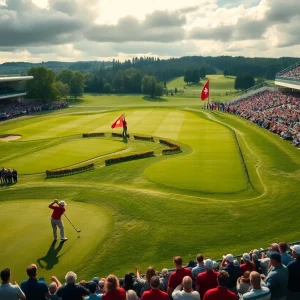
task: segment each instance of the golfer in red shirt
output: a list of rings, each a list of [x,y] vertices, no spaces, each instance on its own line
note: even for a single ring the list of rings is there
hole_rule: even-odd
[[[49,208],[53,210],[53,212],[51,216],[51,223],[53,230],[54,241],[55,240],[57,240],[57,226],[60,230],[60,233],[61,241],[66,241],[67,239],[64,235],[64,227],[61,217],[64,213],[65,211],[65,207],[67,204],[63,201],[58,202],[58,200],[56,198],[49,206]],[[58,206],[54,205],[57,204]]]

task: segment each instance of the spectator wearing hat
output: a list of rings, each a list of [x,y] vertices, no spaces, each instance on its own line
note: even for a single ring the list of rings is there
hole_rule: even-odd
[[[26,297],[26,299],[45,299],[45,296],[49,296],[50,294],[47,285],[43,282],[37,280],[37,266],[34,264],[32,264],[27,267],[26,271],[29,278],[28,280],[22,282],[21,284],[21,288],[24,293]]]
[[[102,295],[98,295],[96,294],[97,286],[96,282],[93,281],[88,284],[88,289],[90,293],[90,295],[89,296],[84,299],[86,300],[98,300],[102,299]]]
[[[161,281],[163,286],[162,290],[166,292],[167,292],[169,278],[169,274],[168,269],[164,268],[163,267],[161,274],[162,276]]]
[[[53,210],[53,212],[51,216],[51,223],[53,231],[54,240],[57,240],[57,226],[60,230],[60,235],[62,243],[68,239],[64,236],[64,225],[61,219],[61,217],[64,213],[65,211],[65,207],[67,204],[63,201],[58,202],[58,200],[56,198],[48,207]],[[57,206],[55,205],[53,204],[57,204]]]
[[[173,291],[177,286],[181,284],[182,280],[185,276],[190,276],[192,279],[192,273],[190,269],[188,268],[183,268],[182,265],[182,258],[179,256],[175,256],[173,260],[176,270],[172,272],[169,278],[168,287],[168,292],[169,296],[171,296]]]
[[[219,262],[213,261],[213,270],[217,272],[218,272],[220,267],[218,263]]]
[[[96,293],[97,295],[100,294],[99,283],[99,278],[98,277],[94,277],[93,279],[88,285],[93,282],[96,284]]]
[[[272,267],[271,268],[265,281],[266,286],[270,289],[271,293],[271,300],[285,300],[286,298],[287,292],[288,278],[289,276],[287,267],[283,266],[281,262],[281,257],[280,253],[276,252],[274,252],[270,254],[270,263]]]
[[[248,253],[244,253],[243,256],[243,261],[244,263],[240,265],[240,273],[241,277],[246,271],[256,271],[256,269],[255,265],[251,260],[251,258],[249,254]]]
[[[192,300],[200,300],[200,294],[196,291],[194,291],[192,287],[193,283],[192,278],[189,276],[185,276],[182,281],[182,284],[178,285],[175,289],[172,294],[172,298],[175,300],[175,299]]]
[[[252,271],[250,274],[250,281],[252,288],[249,292],[244,293],[240,298],[240,300],[269,300],[271,296],[271,293],[268,287],[262,287],[261,282],[261,277],[259,273],[255,271]]]
[[[24,300],[26,299],[25,295],[21,289],[15,281],[14,284],[9,283],[11,282],[11,274],[10,269],[7,268],[1,271],[1,277],[2,283],[0,286],[0,299],[19,300]]]
[[[288,249],[288,244],[284,242],[280,242],[279,245],[279,251],[281,255],[281,260],[283,265],[284,264],[285,266],[289,265],[287,264],[292,261],[292,258],[290,254],[286,253]]]
[[[106,293],[103,294],[102,297],[103,300],[126,300],[126,291],[122,288],[119,287],[119,282],[116,276],[112,274],[106,278],[104,289],[106,290]]]
[[[288,288],[288,292],[286,300],[299,300],[300,298],[300,286],[299,282],[300,274],[300,245],[295,245],[291,247],[290,247],[292,251],[292,255],[294,259],[294,260],[289,263],[287,267],[289,273]]]
[[[198,274],[205,271],[204,260],[204,258],[202,254],[198,254],[196,258],[197,262],[197,266],[192,269],[192,275],[194,279],[196,278]]]
[[[204,263],[205,268],[205,272],[199,273],[196,279],[196,289],[200,294],[200,298],[203,299],[204,295],[205,294],[207,290],[218,287],[217,275],[218,277],[218,272],[217,272],[213,270],[213,266],[214,262],[210,259],[206,259]]]
[[[241,295],[247,292],[251,285],[250,282],[250,271],[245,271],[243,275],[242,276],[238,278],[237,283],[237,290],[238,294],[242,294]]]
[[[203,300],[236,300],[237,298],[236,294],[231,291],[227,288],[229,281],[229,275],[227,271],[221,270],[218,274],[217,278],[218,282],[218,287],[211,289],[208,290],[205,294]]]
[[[223,260],[221,264],[221,270],[227,271],[229,276],[228,285],[228,289],[234,292],[235,293],[237,293],[236,287],[236,283],[238,278],[240,275],[240,268],[239,266],[235,266],[233,262],[234,262],[234,258],[232,254],[228,254],[225,256],[223,256]]]
[[[60,287],[56,293],[56,295],[62,299],[63,300],[82,300],[82,297],[87,296],[89,295],[89,291],[87,289],[80,285],[76,285],[77,276],[74,272],[70,271],[65,275],[66,284]]]
[[[162,291],[159,289],[160,285],[160,278],[157,276],[153,276],[150,281],[151,290],[147,291],[144,292],[142,296],[141,300],[169,300],[169,297],[167,293]]]

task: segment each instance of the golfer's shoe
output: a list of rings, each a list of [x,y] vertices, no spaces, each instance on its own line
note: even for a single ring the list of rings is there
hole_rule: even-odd
[[[67,241],[69,239],[65,237],[60,240],[62,241]]]

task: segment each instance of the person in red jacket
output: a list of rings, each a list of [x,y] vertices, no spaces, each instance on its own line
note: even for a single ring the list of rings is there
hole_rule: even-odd
[[[102,300],[126,300],[126,291],[122,288],[119,287],[119,281],[115,275],[111,274],[106,279],[104,289],[107,292],[102,295]]]
[[[201,299],[203,299],[204,295],[209,289],[215,288],[218,286],[217,275],[218,277],[218,272],[214,271],[213,268],[213,261],[210,259],[206,259],[208,260],[205,260],[204,264],[206,271],[199,274],[198,275],[196,279],[196,289],[200,294]]]
[[[147,291],[144,292],[142,296],[141,300],[168,300],[170,299],[167,293],[160,290],[159,288],[161,283],[160,282],[160,278],[157,276],[153,276],[150,281],[151,290]]]
[[[218,287],[211,289],[208,290],[204,295],[204,296],[203,300],[236,300],[237,298],[236,294],[227,289],[229,278],[228,272],[221,270],[218,275],[217,280],[218,278]]]
[[[58,202],[58,200],[56,198],[48,207],[53,210],[53,212],[51,216],[51,223],[53,231],[54,240],[57,240],[57,226],[60,230],[60,234],[61,240],[62,242],[67,240],[67,239],[64,235],[64,225],[61,219],[61,217],[64,213],[65,211],[65,207],[67,204],[63,201]]]
[[[183,279],[186,276],[190,276],[192,279],[192,273],[190,269],[188,268],[183,268],[182,265],[182,258],[179,256],[175,256],[173,260],[174,263],[176,267],[176,270],[172,272],[172,273],[169,278],[168,287],[168,293],[171,298],[171,296],[173,291],[177,286],[181,284]]]

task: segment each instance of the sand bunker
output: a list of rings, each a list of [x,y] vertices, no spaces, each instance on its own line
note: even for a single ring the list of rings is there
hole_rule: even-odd
[[[19,135],[3,135],[1,136],[0,134],[0,141],[5,141],[7,142],[19,139],[20,138],[22,137]]]

